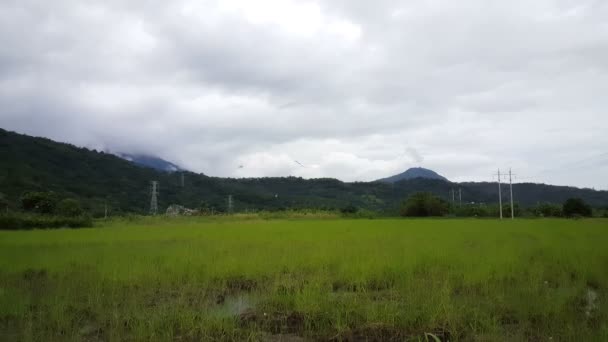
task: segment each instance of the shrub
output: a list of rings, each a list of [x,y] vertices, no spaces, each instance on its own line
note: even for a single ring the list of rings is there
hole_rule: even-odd
[[[449,207],[447,202],[436,196],[431,193],[423,192],[419,192],[410,196],[401,206],[400,213],[402,216],[417,217],[440,216],[446,215],[448,213]]]
[[[50,214],[54,213],[57,203],[56,195],[52,192],[26,192],[21,198],[21,204],[24,211],[33,212],[44,214]]]
[[[588,205],[580,198],[569,198],[563,205],[563,212],[564,216],[569,217],[581,216],[582,217],[590,217],[592,214],[592,208]]]
[[[490,216],[488,209],[485,205],[477,204],[465,204],[462,206],[454,209],[455,215],[461,217],[483,217]]]
[[[72,199],[65,199],[60,201],[57,205],[56,212],[59,215],[67,217],[75,217],[83,215],[83,211],[78,200]]]
[[[61,228],[65,227],[70,228],[93,227],[93,221],[89,216],[83,215],[75,217],[67,217],[44,215],[10,213],[12,214],[0,214],[0,229],[11,230],[43,229],[56,228]]]
[[[547,203],[542,203],[531,209],[535,216],[546,217],[559,217],[563,216],[563,206]]]
[[[341,213],[346,214],[353,214],[357,213],[359,209],[355,206],[351,204],[349,205],[347,205],[347,206],[340,209]]]
[[[5,211],[8,209],[9,203],[4,194],[0,193],[0,211],[4,212]]]

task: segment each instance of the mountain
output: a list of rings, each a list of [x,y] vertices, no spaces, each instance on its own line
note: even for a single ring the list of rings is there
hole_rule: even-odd
[[[185,170],[174,164],[158,157],[146,155],[139,154],[117,153],[116,155],[121,158],[140,166],[147,167],[160,171],[170,172],[181,171],[185,171]]]
[[[492,204],[497,202],[497,187],[495,183],[451,183],[441,179],[417,178],[402,180],[396,183],[374,182],[344,182],[334,179],[304,179],[297,177],[243,178],[239,179],[214,177],[188,172],[172,173],[139,166],[112,154],[20,134],[0,129],[0,197],[8,200],[9,206],[15,209],[19,207],[19,199],[26,191],[52,191],[63,197],[71,197],[80,200],[86,210],[97,216],[102,216],[106,203],[111,214],[124,213],[145,213],[149,210],[151,181],[159,181],[158,207],[162,211],[172,204],[179,204],[191,208],[199,207],[203,204],[218,211],[226,210],[228,196],[232,194],[234,210],[279,210],[289,208],[337,209],[350,205],[393,215],[397,213],[401,202],[412,194],[421,191],[431,192],[447,200],[451,200],[451,189],[461,188],[463,203],[470,202]],[[542,184],[521,183],[512,185],[516,202],[523,207],[535,205],[539,202],[563,203],[568,197],[580,197],[594,207],[608,207],[608,191],[600,191]],[[184,174],[184,187],[180,181]],[[503,191],[505,201],[508,195]]]
[[[377,180],[378,182],[393,183],[404,180],[417,179],[415,178],[435,179],[440,180],[449,181],[444,177],[431,170],[425,168],[419,167],[411,168],[402,173],[385,178]]]

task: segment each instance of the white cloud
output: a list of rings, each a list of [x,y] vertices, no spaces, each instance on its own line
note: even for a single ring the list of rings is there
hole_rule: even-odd
[[[370,180],[388,176],[412,166],[427,166],[453,180],[489,180],[495,169],[513,167],[521,179],[607,188],[604,178],[607,165],[601,157],[608,145],[605,89],[608,85],[608,3],[590,0],[485,2],[481,0],[449,1],[262,0],[256,2],[240,0],[117,1],[91,2],[57,0],[52,3],[35,0],[10,0],[0,3],[0,127],[87,146],[127,152],[156,154],[193,170],[219,176],[270,176],[335,177],[344,180]],[[594,162],[586,168],[566,166],[586,158]]]

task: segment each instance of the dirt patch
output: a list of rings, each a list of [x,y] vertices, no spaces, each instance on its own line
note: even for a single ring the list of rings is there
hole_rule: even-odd
[[[219,305],[223,304],[225,302],[226,298],[225,294],[221,293],[216,296],[215,301],[216,304]]]
[[[47,271],[44,269],[26,269],[22,274],[22,278],[27,281],[29,282],[33,282],[42,281],[46,280],[48,276]]]
[[[401,300],[401,297],[398,292],[390,290],[386,291],[381,291],[375,292],[370,295],[370,299],[374,301],[397,301]]]
[[[145,305],[150,308],[159,307],[165,305],[171,305],[177,302],[180,298],[180,292],[176,290],[164,290],[157,287],[154,291],[150,292],[146,295]]]
[[[296,311],[286,312],[281,312],[277,311],[269,313],[256,311],[251,309],[249,309],[238,315],[238,319],[240,327],[247,327],[256,326],[265,331],[275,334],[292,334],[303,333],[305,326],[305,314]]]
[[[332,283],[332,291],[335,292],[358,292],[362,290],[361,286],[355,283],[350,283],[343,281],[338,280],[333,282]]]
[[[393,288],[395,284],[394,279],[390,278],[382,279],[377,279],[373,278],[373,279],[368,280],[365,285],[366,290],[371,291],[381,291],[388,290]]]
[[[404,341],[408,336],[401,330],[383,323],[370,323],[357,328],[345,331],[344,331],[328,339],[332,342],[361,342],[365,341],[370,342],[395,341]]]
[[[226,289],[232,293],[240,291],[250,292],[258,288],[258,283],[256,280],[243,277],[234,277],[226,279]]]
[[[426,333],[414,333],[410,331],[383,323],[369,323],[350,330],[344,331],[336,335],[329,338],[328,340],[334,342],[373,342],[396,341],[435,341],[434,336],[442,342],[450,341],[452,337],[449,331],[442,329],[434,329],[433,331]]]
[[[103,329],[96,324],[94,323],[88,323],[86,324],[85,324],[80,328],[78,332],[84,341],[99,341],[102,339],[103,335]]]
[[[269,335],[262,337],[262,340],[266,342],[304,342],[308,341],[308,340],[300,336],[299,336],[292,334],[280,334],[270,335],[269,333]]]
[[[500,314],[499,317],[499,321],[502,326],[515,326],[519,324],[520,322],[518,317],[517,316],[516,312],[515,312],[511,310],[506,310]]]
[[[370,292],[391,290],[394,286],[394,281],[391,279],[377,279],[373,278],[368,280],[363,283],[351,283],[344,281],[339,280],[332,282],[332,292],[363,292],[367,291]]]

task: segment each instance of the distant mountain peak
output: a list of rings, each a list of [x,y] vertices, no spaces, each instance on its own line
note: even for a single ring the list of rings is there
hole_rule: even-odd
[[[165,160],[158,157],[148,155],[140,154],[114,153],[119,157],[140,166],[151,168],[160,171],[168,172],[185,171],[184,169],[170,162]]]
[[[438,174],[434,171],[425,168],[419,167],[413,167],[415,168],[410,168],[404,172],[399,174],[377,180],[377,181],[389,183],[394,183],[402,180],[406,180],[418,178],[433,179],[448,181],[448,179]]]

